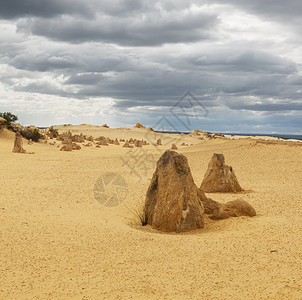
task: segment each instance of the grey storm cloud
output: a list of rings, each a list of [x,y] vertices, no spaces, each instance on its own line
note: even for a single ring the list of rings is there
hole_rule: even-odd
[[[56,88],[55,86],[48,82],[45,82],[41,81],[43,82],[38,82],[29,84],[25,86],[15,86],[14,89],[15,91],[24,92],[36,93],[52,95],[58,95],[62,97],[66,97],[71,96],[71,95],[65,92],[61,89]]]
[[[241,109],[255,111],[283,111],[281,112],[289,111],[293,110],[300,111],[302,110],[302,104],[300,103],[287,103],[283,104],[260,104],[246,105],[236,106],[236,109],[240,108]]]
[[[127,112],[133,108],[147,111],[148,107],[167,109],[175,104],[186,91],[190,91],[200,99],[205,106],[214,111],[251,112],[260,113],[274,124],[278,121],[265,113],[279,114],[283,111],[301,112],[302,85],[300,47],[299,43],[301,23],[302,2],[292,0],[285,2],[277,1],[217,0],[212,1],[200,0],[168,0],[164,1],[128,0],[107,1],[93,0],[86,1],[74,0],[54,1],[30,0],[3,0],[0,4],[0,40],[0,64],[5,67],[0,72],[0,84],[16,93],[22,93],[57,96],[64,98],[87,100],[92,98],[107,97],[115,100],[113,105],[119,112]],[[232,124],[232,118],[224,121],[209,117],[209,124]],[[296,116],[292,116],[293,124],[301,124]],[[258,27],[248,24],[249,20],[257,22]],[[223,118],[224,113],[214,115]],[[257,122],[252,117],[249,122]],[[278,26],[279,33],[273,26]],[[243,22],[245,15],[248,21]],[[248,19],[251,14],[255,18]]]
[[[270,1],[256,0],[252,1],[246,0],[226,0],[228,1],[220,0],[215,0],[215,2],[226,4],[233,5],[251,13],[264,16],[270,19],[275,19],[284,21],[289,22],[293,21],[293,18],[301,18],[302,8],[302,2],[299,0],[290,0],[286,1],[278,0]]]
[[[57,69],[64,69],[71,68],[75,66],[75,62],[72,57],[61,55],[63,56],[51,56],[45,53],[35,56],[33,60],[31,55],[25,53],[23,54],[19,54],[11,60],[11,64],[15,67],[19,69],[23,69],[33,71],[38,71],[42,72],[49,71]]]
[[[72,75],[66,80],[66,84],[73,85],[93,85],[98,84],[103,78],[104,80],[104,75],[103,75],[100,73],[85,73],[83,74],[78,74]]]
[[[103,15],[91,20],[75,18],[68,16],[61,16],[57,18],[48,19],[44,18],[38,18],[22,20],[18,24],[18,30],[28,32],[40,36],[44,36],[55,40],[68,41],[72,43],[80,43],[92,41],[101,41],[107,43],[112,43],[129,46],[155,46],[167,43],[181,43],[194,42],[211,38],[211,32],[217,21],[216,16],[205,14],[186,14],[182,16],[176,15],[149,14],[142,16],[119,17]]]
[[[98,11],[109,15],[116,16],[135,15],[152,10],[159,9],[169,11],[182,10],[193,5],[199,5],[209,4],[208,0],[191,0],[185,1],[177,0],[157,1],[135,0],[118,0],[114,1],[94,0],[85,1],[75,0],[66,0],[62,1],[58,0],[47,1],[35,0],[2,0],[0,4],[0,17],[5,19],[18,18],[28,16],[35,16],[48,18],[60,15],[71,15],[75,14],[89,17],[94,16]],[[210,4],[219,3],[226,5],[233,5],[254,14],[266,16],[273,19],[282,19],[287,22],[291,22],[294,17],[300,18],[302,10],[302,4],[300,0],[289,0],[285,2],[280,0],[270,1],[257,0],[253,1],[245,0],[213,0]]]
[[[71,48],[64,48],[57,50],[51,50],[45,55],[40,48],[36,56],[22,53],[14,54],[8,62],[16,68],[29,71],[50,72],[56,77],[63,76],[59,86],[52,87],[53,83],[39,82],[32,83],[25,86],[16,86],[17,91],[34,92],[79,98],[96,97],[100,96],[113,97],[117,100],[117,105],[142,106],[150,106],[150,100],[154,106],[162,106],[162,100],[166,101],[166,105],[172,105],[185,91],[189,90],[201,96],[210,94],[210,101],[206,105],[211,106],[222,93],[226,97],[236,95],[241,96],[247,93],[261,97],[274,97],[281,95],[287,98],[296,98],[300,96],[296,91],[299,87],[294,84],[301,77],[297,75],[291,76],[297,72],[296,65],[291,61],[262,51],[240,50],[226,48],[203,53],[181,56],[177,58],[158,55],[156,60],[150,60],[148,56],[133,55],[126,50],[120,50],[114,47],[96,48],[71,46]]]
[[[2,0],[0,3],[0,17],[4,19],[14,19],[29,16],[37,16],[41,17],[50,18],[57,15],[66,14],[79,14],[88,16],[93,14],[93,7],[82,1],[66,0],[62,1],[58,0],[47,1],[37,0]]]

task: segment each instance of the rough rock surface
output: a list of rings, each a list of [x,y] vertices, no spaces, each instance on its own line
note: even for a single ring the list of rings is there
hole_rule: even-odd
[[[128,140],[126,140],[123,145],[122,147],[129,148],[133,148],[134,146],[130,144]]]
[[[92,145],[92,143],[90,142],[87,143],[82,145],[85,147],[91,147]]]
[[[136,140],[134,144],[136,148],[137,147],[142,147],[143,146],[143,142],[140,140]]]
[[[102,136],[101,136],[97,139],[100,141],[96,144],[104,146],[108,146],[107,139],[106,137]]]
[[[203,216],[204,208],[197,194],[197,188],[193,180],[186,156],[173,151],[167,150],[158,161],[156,169],[147,192],[144,210],[147,222],[154,228],[164,232],[180,232],[203,228],[204,224]]]
[[[103,140],[100,140],[99,144],[103,146],[109,146],[108,141],[107,139]]]
[[[256,212],[254,208],[247,202],[243,200],[234,200],[221,205],[221,208],[210,217],[213,219],[218,220],[222,219],[226,219],[230,217],[248,216],[251,217],[256,216]]]
[[[93,142],[94,140],[93,136],[84,136],[84,139],[88,141],[89,142]]]
[[[210,215],[212,215],[220,213],[222,210],[222,203],[220,203],[211,199],[210,197],[209,199],[201,189],[198,189],[197,194],[198,192],[198,196],[202,203],[204,207],[204,213]]]
[[[114,144],[115,142],[115,141],[109,138],[106,139],[107,144]]]
[[[212,198],[207,198],[203,191],[200,189],[198,189],[198,196],[202,203],[204,207],[205,213],[211,216],[209,218],[217,220],[226,219],[230,217],[249,216],[251,217],[256,216],[256,212],[254,208],[249,203],[245,201],[240,199],[232,201],[225,203],[220,203],[211,199]]]
[[[131,146],[128,140],[126,140],[123,146],[124,147],[129,148],[133,148],[132,144]]]
[[[218,154],[214,153],[212,157],[205,175],[200,187],[204,192],[238,192],[243,191],[241,187],[232,168],[225,164],[224,154]]]
[[[64,143],[63,141],[64,146],[59,150],[61,151],[71,151],[73,150],[73,146],[72,139],[70,138],[65,138]]]
[[[14,147],[12,151],[12,152],[17,153],[26,153],[26,151],[27,150],[23,149],[23,142],[21,134],[18,132],[16,132],[15,136]]]
[[[76,143],[83,143],[85,141],[84,138],[83,134],[81,133],[80,135],[76,135],[72,136],[72,141]]]
[[[145,128],[145,126],[139,123],[136,123],[135,127],[138,128]]]
[[[199,135],[203,133],[204,133],[204,132],[197,129],[194,129],[193,135]]]
[[[2,125],[3,128],[6,124],[6,119],[5,119],[2,117],[0,117],[0,129]]]
[[[76,143],[72,143],[72,149],[75,150],[81,150],[81,146]]]

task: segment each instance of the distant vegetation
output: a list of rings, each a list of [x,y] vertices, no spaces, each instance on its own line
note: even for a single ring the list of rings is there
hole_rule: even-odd
[[[11,125],[13,123],[18,120],[18,117],[10,112],[6,112],[2,113],[0,111],[0,117],[4,118],[6,120],[7,124],[7,125]]]
[[[52,125],[49,129],[50,137],[52,138],[56,138],[60,135],[59,134],[58,130],[53,128],[53,127]]]
[[[38,128],[33,128],[27,127],[19,131],[23,137],[29,140],[31,139],[32,141],[37,142],[42,138],[43,138],[43,135],[40,134]]]
[[[20,132],[21,135],[25,138],[29,140],[31,139],[32,141],[37,142],[42,138],[43,138],[43,135],[39,132],[39,128],[32,126],[24,127],[18,124],[12,124],[15,123],[18,119],[18,117],[10,112],[5,112],[1,113],[0,111],[0,117],[4,118],[6,121],[7,127],[8,129],[13,131],[14,132]]]

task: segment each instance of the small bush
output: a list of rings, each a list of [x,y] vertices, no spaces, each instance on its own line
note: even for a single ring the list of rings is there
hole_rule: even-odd
[[[0,113],[0,117],[4,118],[6,120],[7,124],[8,125],[9,125],[14,122],[18,120],[18,117],[10,112],[3,112],[5,113]]]
[[[32,141],[37,142],[42,138],[43,138],[43,135],[40,134],[38,129],[36,128],[32,130],[32,129],[27,128],[25,129],[20,131],[20,134],[25,138],[29,140],[31,139]]]
[[[148,220],[147,215],[145,212],[144,204],[143,203],[139,203],[141,204],[138,204],[134,207],[130,208],[126,206],[126,207],[133,215],[138,223],[142,226],[146,226],[148,224]]]
[[[52,125],[49,129],[50,137],[55,138],[56,138],[60,135],[59,134],[58,130],[53,128],[53,127]]]

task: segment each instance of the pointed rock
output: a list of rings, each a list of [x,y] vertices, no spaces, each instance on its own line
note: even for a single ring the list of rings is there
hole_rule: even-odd
[[[142,147],[143,146],[143,142],[139,140],[136,140],[134,144],[136,148],[137,147]]]
[[[103,136],[102,136],[98,139],[101,141],[97,144],[104,146],[108,146],[107,140],[108,139]]]
[[[88,141],[89,142],[93,142],[94,140],[95,139],[91,136],[84,136],[84,139]]]
[[[83,134],[81,133],[80,135],[76,135],[72,136],[72,141],[76,143],[83,143],[85,141],[84,138]]]
[[[15,136],[14,147],[12,151],[12,152],[17,153],[26,153],[26,151],[27,150],[23,149],[23,142],[21,134],[18,132],[16,132]]]
[[[129,148],[133,148],[132,144],[131,146],[128,140],[126,140],[123,146],[124,147]]]
[[[145,126],[141,125],[143,124],[137,123],[136,123],[135,127],[138,128],[145,128]]]
[[[232,168],[225,164],[224,154],[218,154],[214,153],[212,157],[205,175],[200,187],[203,191],[208,193],[215,192],[238,192],[243,191],[241,187]]]
[[[193,180],[186,156],[173,151],[167,150],[157,162],[157,167],[154,174],[146,196],[144,211],[147,222],[154,228],[164,232],[180,232],[203,228],[204,224],[203,216],[204,208],[197,194],[197,188]]]
[[[72,139],[70,138],[65,138],[65,140],[63,142],[64,146],[59,150],[61,151],[71,151],[73,150],[73,146]]]

